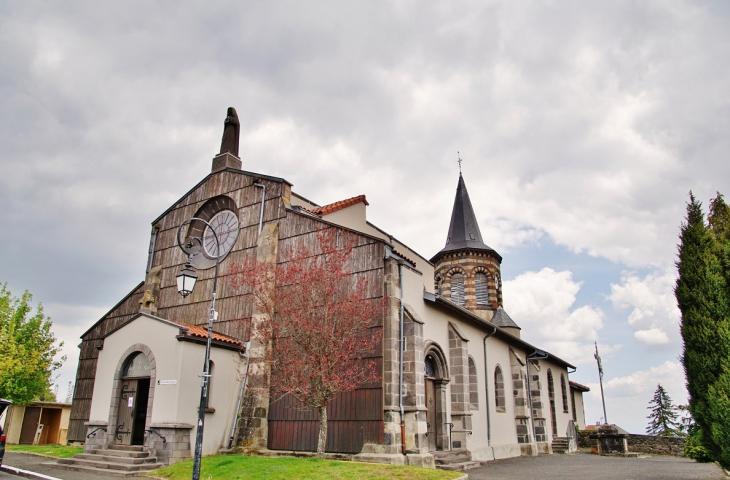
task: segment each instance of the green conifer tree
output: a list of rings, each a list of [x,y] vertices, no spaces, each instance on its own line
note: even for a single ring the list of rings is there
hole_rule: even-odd
[[[700,431],[702,443],[723,466],[730,466],[730,407],[728,400],[730,386],[730,292],[727,274],[729,269],[723,267],[723,241],[719,239],[725,231],[722,218],[723,202],[713,202],[713,212],[718,212],[707,226],[700,204],[690,192],[690,202],[687,206],[687,220],[681,227],[679,254],[677,265],[679,275],[675,288],[675,293],[682,316],[681,329],[684,344],[681,358],[685,371],[690,398],[689,407]]]
[[[671,399],[664,388],[659,383],[653,397],[649,403],[650,415],[647,417],[650,421],[646,429],[646,433],[651,435],[672,436],[677,435],[680,431],[680,423],[678,420],[677,407],[673,405]]]

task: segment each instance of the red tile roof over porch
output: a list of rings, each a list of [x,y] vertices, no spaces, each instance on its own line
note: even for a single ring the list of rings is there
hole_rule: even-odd
[[[364,194],[344,200],[335,202],[321,207],[315,208],[312,212],[316,214],[322,215],[326,215],[343,209],[361,202],[365,204],[365,205],[369,205]]]

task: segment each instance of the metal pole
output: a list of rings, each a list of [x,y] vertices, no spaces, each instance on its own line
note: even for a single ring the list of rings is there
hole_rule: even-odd
[[[595,348],[595,352],[594,357],[597,362],[599,374],[599,380],[601,392],[603,410],[604,414],[604,424],[608,425],[608,420],[607,420],[605,400],[603,386],[602,382],[603,374],[602,362],[597,349],[597,342],[594,342]]]
[[[210,354],[213,323],[217,316],[215,309],[215,305],[219,267],[220,255],[220,243],[216,232],[213,226],[205,220],[194,217],[193,218],[183,221],[178,230],[177,234],[178,244],[183,251],[187,254],[180,241],[180,231],[185,223],[193,221],[201,221],[210,228],[216,241],[216,260],[212,299],[209,317],[206,348],[203,372],[201,380],[201,390],[194,456],[192,480],[200,480],[200,475],[205,415],[205,411],[207,403],[208,390],[210,374],[209,375]],[[201,240],[201,249],[205,243]]]

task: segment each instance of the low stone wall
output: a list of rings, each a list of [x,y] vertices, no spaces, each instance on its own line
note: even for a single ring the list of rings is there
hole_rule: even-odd
[[[653,454],[684,456],[684,447],[687,439],[681,437],[670,437],[646,435],[629,434],[628,439],[628,447],[630,452],[637,452]],[[590,431],[580,431],[578,441],[579,447],[586,448],[590,448],[591,444],[589,439]]]
[[[687,439],[680,437],[672,437],[644,435],[631,434],[628,438],[629,451],[636,452],[659,454],[665,455],[684,456],[684,447]]]

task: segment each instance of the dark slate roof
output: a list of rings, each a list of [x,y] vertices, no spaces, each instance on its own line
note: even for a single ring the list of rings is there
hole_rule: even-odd
[[[448,252],[460,250],[480,250],[492,253],[501,262],[502,258],[494,249],[484,244],[475,215],[463,178],[460,173],[446,244],[445,247],[430,260],[435,263],[439,256]]]
[[[504,310],[501,306],[499,306],[493,317],[491,321],[493,324],[503,328],[507,327],[521,329],[511,318]]]

